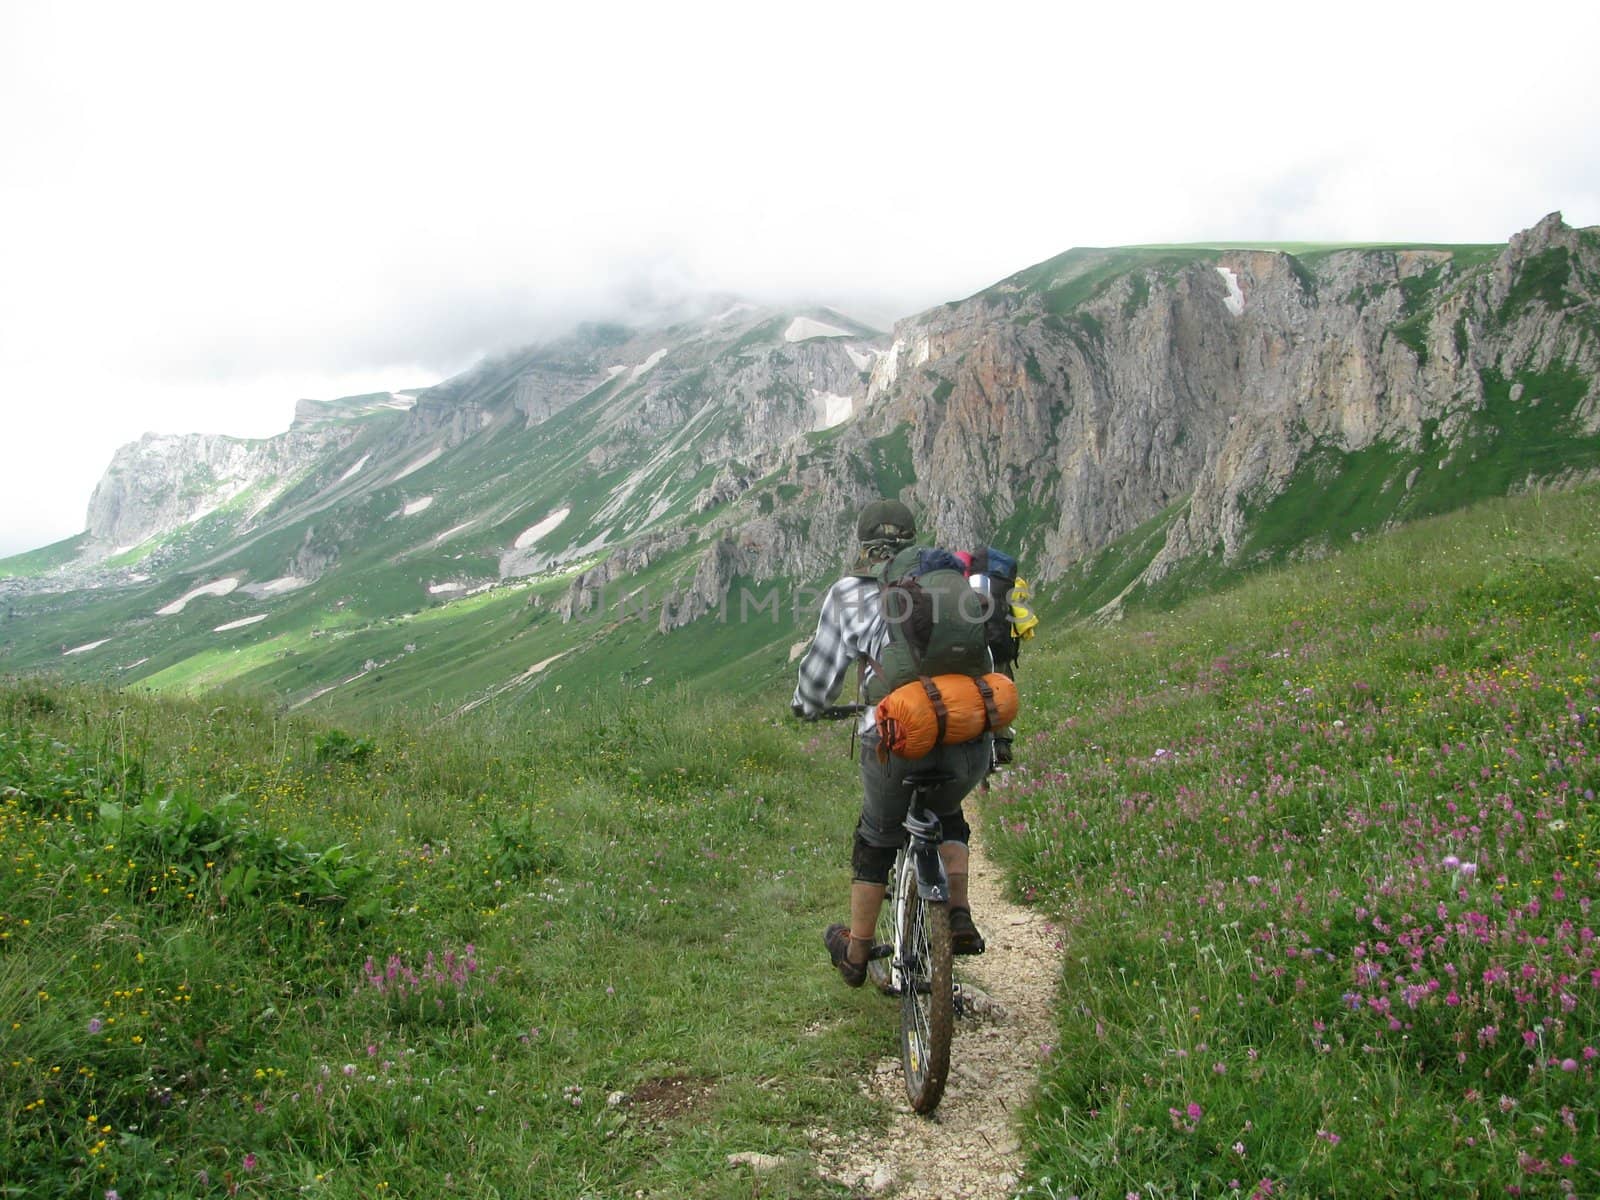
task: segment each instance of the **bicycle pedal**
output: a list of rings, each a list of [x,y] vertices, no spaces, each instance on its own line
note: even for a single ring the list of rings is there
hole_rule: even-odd
[[[869,961],[875,960],[879,960],[892,957],[895,948],[890,944],[886,943],[880,943],[873,946],[869,953]]]

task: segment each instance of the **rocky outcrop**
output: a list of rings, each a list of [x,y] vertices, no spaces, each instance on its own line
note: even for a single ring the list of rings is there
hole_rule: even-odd
[[[682,550],[693,541],[693,536],[688,530],[678,530],[668,533],[648,536],[622,548],[591,569],[582,572],[573,579],[556,612],[564,624],[580,618],[601,617],[620,611],[632,601],[632,612],[649,604],[631,595],[624,581],[642,572],[662,557]]]
[[[149,434],[119,449],[90,499],[86,526],[92,542],[91,555],[100,556],[140,544],[149,538],[176,530],[238,501],[247,508],[252,498],[263,505],[296,476],[348,442],[351,431],[343,426],[296,430],[267,440],[246,440],[223,436]]]
[[[1380,442],[1415,449],[1426,431],[1443,438],[1484,404],[1483,370],[1539,372],[1561,362],[1593,379],[1600,371],[1593,321],[1578,318],[1600,269],[1595,237],[1551,217],[1513,240],[1490,268],[1476,270],[1443,251],[1347,251],[1307,262],[1285,253],[1226,251],[1161,260],[1085,285],[1102,263],[1087,255],[1044,282],[1021,275],[975,298],[901,322],[871,379],[871,403],[888,424],[909,427],[917,480],[911,495],[943,542],[980,543],[1021,509],[1047,522],[1035,554],[1036,575],[1046,580],[1174,506],[1185,505],[1148,574],[1153,579],[1194,553],[1239,554],[1252,508],[1277,494],[1317,445],[1354,453]],[[1585,415],[1592,424],[1597,400],[1592,387]]]

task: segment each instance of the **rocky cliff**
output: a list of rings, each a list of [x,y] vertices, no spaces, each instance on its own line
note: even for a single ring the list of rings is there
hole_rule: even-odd
[[[956,304],[902,322],[874,372],[867,408],[877,429],[908,427],[917,483],[910,490],[944,541],[969,545],[1007,530],[1025,539],[1035,530],[1034,570],[1047,580],[1169,510],[1177,510],[1145,577],[1152,581],[1197,553],[1235,560],[1246,550],[1252,517],[1286,489],[1317,450],[1352,455],[1378,447],[1444,464],[1490,401],[1485,387],[1507,381],[1512,408],[1538,405],[1537,389],[1576,379],[1582,393],[1559,435],[1580,440],[1596,432],[1600,362],[1596,295],[1600,290],[1600,233],[1568,228],[1553,214],[1494,255],[1478,247],[1343,251],[1312,255],[1240,250],[1074,252]],[[1516,484],[1539,478],[1542,462],[1529,460]]]
[[[153,589],[146,607],[159,616],[188,594],[249,598],[270,608],[186,633],[174,621],[141,626],[139,663],[201,650],[167,641],[262,625],[297,604],[301,625],[324,626],[323,604],[363,613],[376,661],[390,654],[389,630],[428,606],[520,585],[535,589],[537,617],[569,632],[538,634],[558,673],[579,670],[578,643],[605,653],[593,610],[622,596],[650,611],[650,637],[673,636],[724,608],[736,586],[812,583],[835,574],[851,552],[855,512],[870,497],[895,494],[913,503],[929,541],[1014,548],[1032,579],[1080,610],[1113,609],[1130,598],[1203,585],[1234,569],[1320,549],[1399,521],[1540,483],[1564,484],[1600,472],[1600,230],[1571,229],[1554,214],[1502,246],[1430,246],[1292,251],[1202,246],[1074,250],[877,334],[828,309],[770,310],[726,300],[648,327],[598,325],[494,358],[434,388],[301,405],[292,430],[268,440],[150,436],[120,451],[90,503],[90,538],[75,570],[7,581],[8,595],[82,587],[91,563],[138,542],[154,549],[105,583]],[[283,679],[311,680],[295,662]]]
[[[246,521],[263,510],[309,468],[348,442],[349,431],[335,426],[297,428],[274,439],[252,440],[202,434],[178,435],[149,434],[119,449],[91,496],[86,519],[92,557],[118,553],[152,538],[194,523],[219,510],[231,508]]]

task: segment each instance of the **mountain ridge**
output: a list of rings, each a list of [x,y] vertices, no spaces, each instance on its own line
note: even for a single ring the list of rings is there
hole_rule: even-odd
[[[301,701],[382,672],[391,688],[472,700],[517,681],[518,695],[615,667],[633,678],[688,678],[709,671],[775,678],[810,617],[797,603],[757,629],[733,614],[745,601],[824,580],[840,567],[861,501],[898,494],[920,510],[928,537],[953,544],[1001,543],[1022,551],[1030,578],[1052,587],[1064,612],[1109,612],[1490,494],[1581,480],[1600,470],[1599,230],[1572,230],[1554,213],[1501,247],[1145,247],[1072,250],[876,332],[829,308],[770,309],[718,297],[692,318],[645,328],[597,324],[499,356],[434,387],[302,406],[288,432],[266,441],[147,439],[106,473],[72,564],[0,579],[0,591],[18,617],[0,636],[0,665],[91,672],[104,644],[131,643],[115,675],[179,688],[223,677]],[[451,629],[450,685],[430,684],[425,653],[401,626]],[[213,587],[193,603],[232,622],[154,615],[194,589]],[[361,643],[369,653],[329,655],[330,639]],[[682,638],[686,626],[705,629],[698,654]],[[618,620],[622,597],[646,620]]]

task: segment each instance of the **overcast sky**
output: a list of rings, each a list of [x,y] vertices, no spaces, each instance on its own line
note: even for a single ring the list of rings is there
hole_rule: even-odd
[[[117,446],[150,431],[266,436],[288,427],[295,401],[433,383],[488,353],[651,298],[704,289],[827,302],[879,322],[964,294],[1072,246],[1227,239],[1501,241],[1557,209],[1574,225],[1600,224],[1600,4],[1099,4],[971,3],[606,4],[84,3],[0,0],[0,556],[79,532],[90,493]]]

